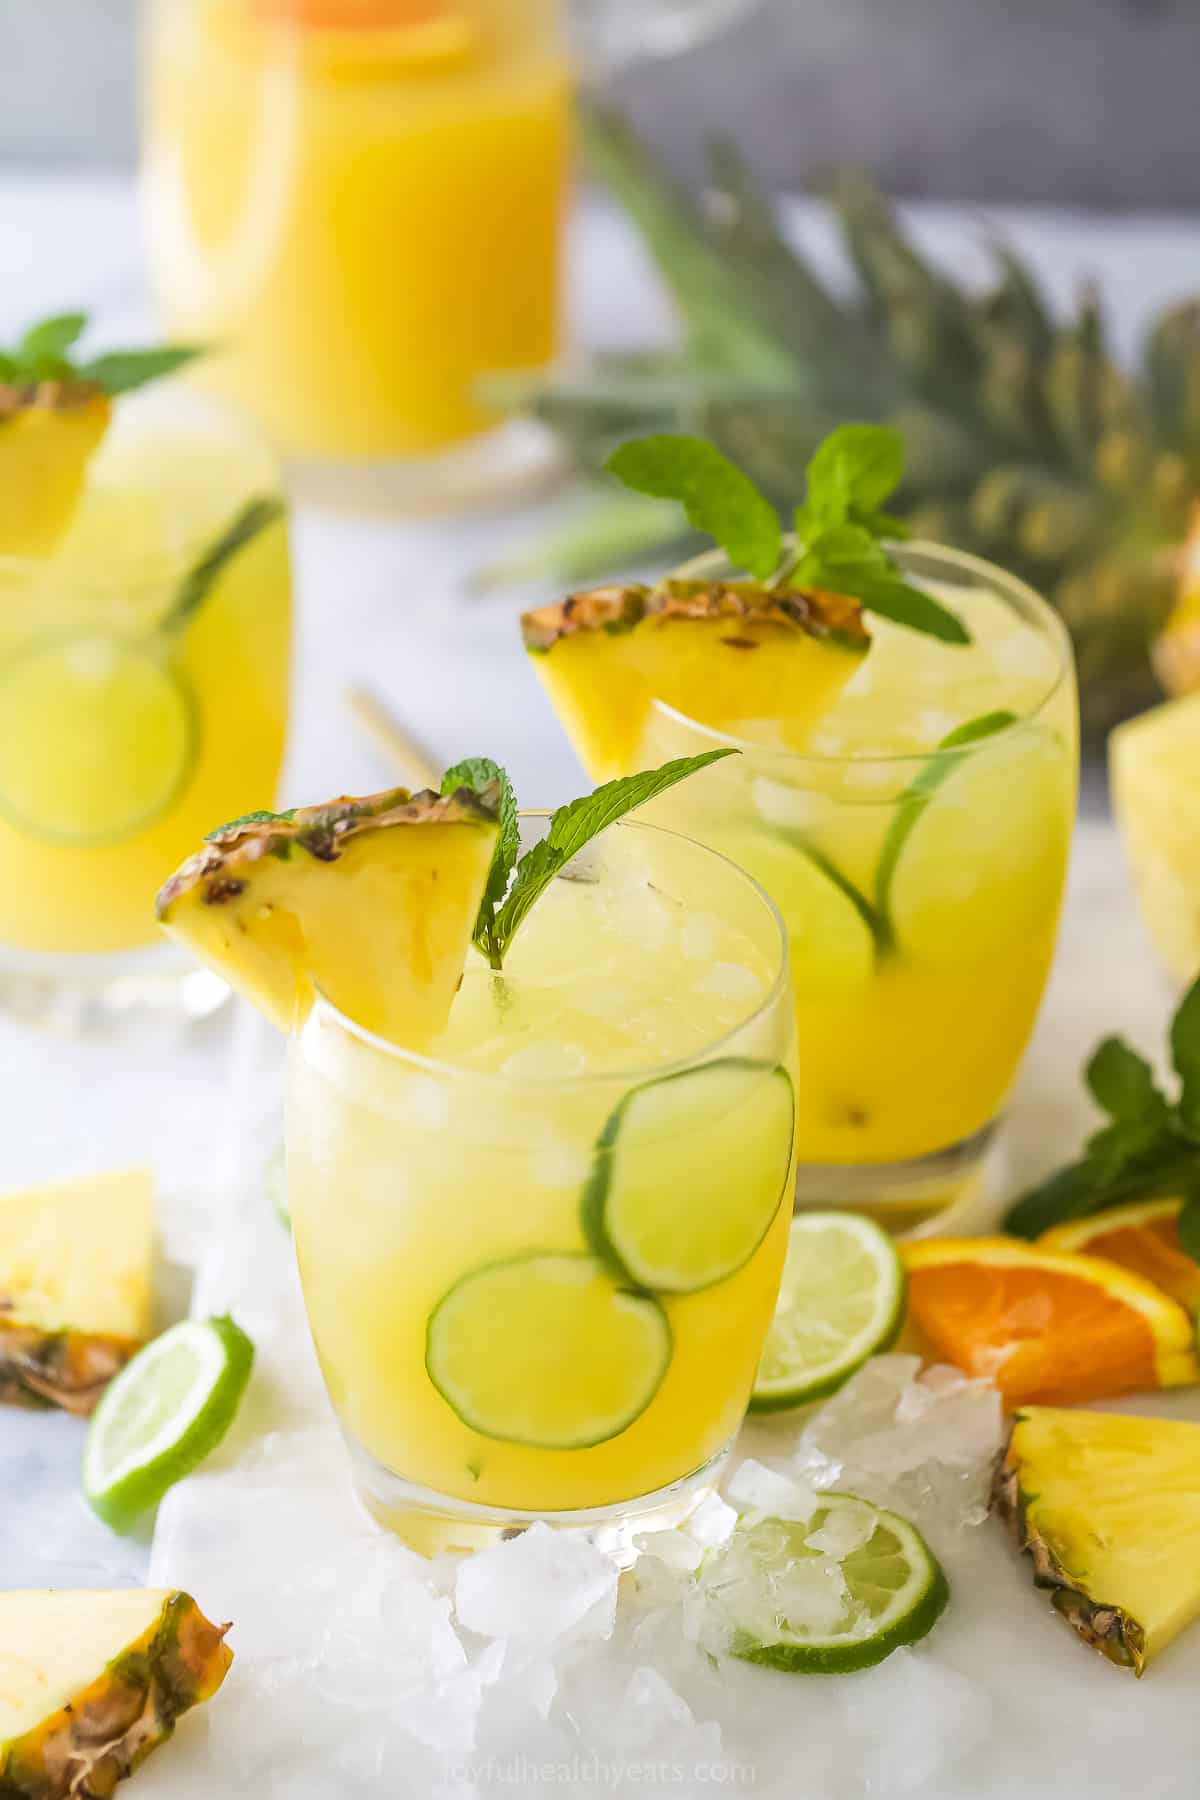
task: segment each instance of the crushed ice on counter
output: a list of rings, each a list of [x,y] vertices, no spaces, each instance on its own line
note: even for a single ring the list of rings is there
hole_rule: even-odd
[[[811,1518],[818,1504],[818,1495],[811,1483],[793,1474],[781,1473],[752,1458],[748,1458],[739,1465],[725,1486],[726,1495],[744,1511],[804,1522]]]

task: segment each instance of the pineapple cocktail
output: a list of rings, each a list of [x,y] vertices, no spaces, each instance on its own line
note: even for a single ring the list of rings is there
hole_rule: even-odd
[[[936,547],[908,544],[891,551],[888,572],[838,565],[780,583],[747,581],[723,555],[702,559],[658,587],[605,590],[527,615],[524,632],[536,667],[589,768],[631,769],[720,744],[743,750],[655,803],[650,815],[701,839],[740,863],[770,892],[787,923],[804,1079],[797,1103],[802,1195],[853,1197],[898,1225],[958,1198],[1011,1082],[1036,1014],[1053,951],[1074,811],[1077,763],[1076,701],[1069,645],[1060,622],[1033,592],[998,569]],[[924,600],[944,614],[905,618],[895,588]]]
[[[20,435],[21,420],[0,425],[0,456],[9,442],[18,475],[32,463],[48,477],[35,485],[40,499],[54,498],[53,515],[0,522],[0,972],[12,1002],[44,1009],[62,989],[98,991],[130,975],[129,952],[162,948],[147,892],[213,816],[273,799],[286,725],[289,653],[289,572],[284,511],[271,459],[211,407],[165,388],[103,409],[85,455],[79,455],[79,413],[95,400],[81,398],[38,420],[39,445]]]
[[[500,909],[522,927],[499,957],[485,930],[465,945],[495,843],[494,790],[379,802],[349,822],[334,864],[297,846],[296,821],[235,832],[163,891],[166,923],[279,1015],[287,981],[263,989],[265,967],[291,958],[285,910],[298,905],[312,955],[342,907],[339,937],[296,1005],[288,1110],[289,1198],[305,1298],[319,1359],[368,1503],[417,1542],[471,1541],[476,1532],[541,1515],[583,1522],[686,1507],[714,1478],[744,1413],[779,1283],[791,1207],[796,1076],[785,935],[775,909],[741,871],[706,848],[647,824],[619,823],[562,861],[530,910]],[[512,896],[555,848],[557,823],[528,817]],[[361,999],[373,982],[401,997],[366,1020]],[[228,918],[203,895],[241,881]],[[285,900],[291,882],[308,883],[308,899]]]

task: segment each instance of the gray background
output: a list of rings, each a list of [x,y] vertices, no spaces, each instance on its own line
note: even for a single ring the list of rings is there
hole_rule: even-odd
[[[865,163],[895,192],[1114,206],[1185,207],[1200,203],[1200,0],[774,0],[722,40],[678,60],[641,68],[618,79],[615,89],[681,169],[695,169],[706,129],[734,130],[767,178],[784,187],[818,179],[829,163]],[[0,161],[129,160],[135,142],[135,0],[0,0]]]

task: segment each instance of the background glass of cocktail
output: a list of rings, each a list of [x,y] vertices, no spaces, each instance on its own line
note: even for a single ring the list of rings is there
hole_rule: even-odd
[[[791,1208],[796,1070],[786,936],[774,906],[740,868],[675,833],[632,821],[610,829],[538,900],[497,977],[473,956],[444,1037],[423,1057],[376,1038],[320,1001],[292,1045],[288,1115],[288,1193],[306,1305],[323,1371],[367,1506],[421,1549],[472,1544],[537,1517],[596,1530],[616,1547],[631,1527],[682,1516],[714,1482],[742,1418],[778,1287]],[[524,821],[536,840],[545,821]]]
[[[972,1196],[989,1138],[1034,1024],[1053,953],[1076,801],[1078,756],[1077,698],[1069,639],[1058,616],[1026,585],[983,561],[936,546],[912,543],[894,549],[905,579],[934,593],[961,615],[975,641],[960,649],[871,616],[872,651],[801,750],[787,747],[768,721],[748,722],[739,738],[655,704],[637,759],[638,767],[730,742],[742,750],[651,805],[647,815],[705,841],[743,865],[770,892],[787,924],[804,1080],[798,1094],[799,1200],[823,1204],[845,1201],[902,1229]],[[731,572],[722,555],[700,558],[682,573],[716,579]],[[938,748],[960,730],[969,741]]]
[[[286,518],[273,459],[239,423],[187,391],[166,387],[120,401],[63,539],[45,555],[0,557],[0,1005],[67,1028],[106,1023],[149,1009],[196,1015],[217,1005],[225,990],[162,943],[150,897],[162,876],[215,821],[273,802],[283,750],[288,708],[290,587]]]

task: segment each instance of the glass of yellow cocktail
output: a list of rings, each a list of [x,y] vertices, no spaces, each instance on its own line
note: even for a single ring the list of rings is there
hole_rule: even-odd
[[[728,860],[667,830],[631,821],[608,829],[550,884],[498,974],[472,951],[445,1029],[421,1055],[376,1036],[320,998],[293,1039],[288,1114],[289,1195],[305,1299],[320,1360],[367,1505],[420,1548],[473,1544],[536,1518],[586,1527],[613,1541],[655,1519],[679,1518],[716,1479],[747,1402],[779,1282],[790,1216],[796,1095],[795,1031],[783,924],[762,890]],[[546,821],[524,818],[525,843],[538,840]]]
[[[283,750],[288,700],[290,595],[286,519],[273,460],[242,428],[196,396],[165,388],[120,401],[59,535],[23,554],[0,554],[0,1002],[31,1017],[76,1026],[153,1007],[199,1014],[218,1002],[224,989],[194,972],[162,942],[148,896],[161,874],[214,818],[272,803]]]

